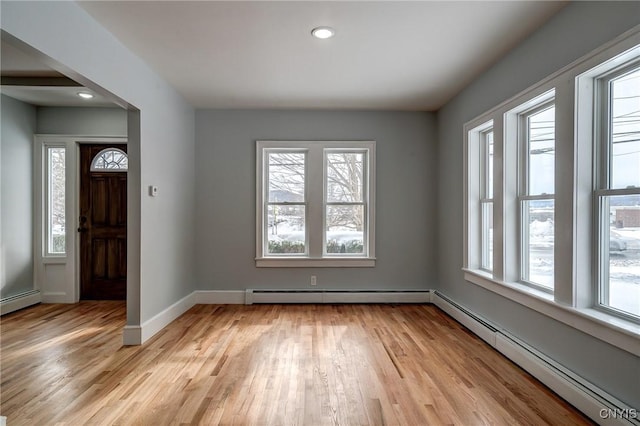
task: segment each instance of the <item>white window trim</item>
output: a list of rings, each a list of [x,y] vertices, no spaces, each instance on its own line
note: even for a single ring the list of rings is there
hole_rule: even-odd
[[[619,55],[640,44],[640,25],[620,36],[469,122],[464,127],[465,148],[464,171],[464,234],[463,273],[466,280],[636,355],[640,355],[640,324],[594,308],[592,253],[593,222],[591,217],[593,191],[592,176],[592,143],[579,142],[593,139],[593,114],[583,107],[591,105],[593,100],[576,81],[577,77],[602,63],[625,62]],[[504,158],[513,158],[513,146],[504,143],[503,133],[513,130],[507,113],[529,99],[533,99],[552,89],[556,92],[556,165],[563,164],[555,170],[556,190],[555,246],[556,250],[555,291],[553,295],[518,283],[517,250],[517,209],[514,201],[517,197],[517,167]],[[494,268],[491,274],[478,268],[478,227],[474,225],[478,206],[472,206],[477,193],[470,175],[474,172],[473,158],[469,150],[468,131],[490,120],[494,121]]]
[[[292,141],[258,140],[256,144],[256,255],[255,262],[258,267],[375,267],[375,250],[375,141]],[[265,151],[270,149],[297,150],[308,152],[306,166],[308,175],[306,181],[313,183],[305,188],[309,209],[305,226],[309,253],[305,255],[265,255],[265,244],[264,209],[265,199],[264,172]],[[366,183],[365,191],[368,197],[365,212],[365,220],[367,232],[365,232],[365,256],[353,255],[341,256],[334,254],[325,254],[324,229],[325,187],[324,171],[326,159],[323,150],[367,151],[368,155],[364,179]]]
[[[594,287],[593,301],[598,310],[622,317],[627,317],[634,322],[640,322],[637,317],[603,303],[604,294],[610,290],[604,287],[603,282],[609,275],[609,264],[602,259],[609,256],[609,225],[604,226],[603,216],[608,217],[609,208],[605,209],[603,202],[605,197],[624,195],[640,195],[640,187],[617,188],[612,186],[611,179],[612,156],[610,150],[609,104],[610,100],[609,83],[614,79],[633,69],[640,67],[640,46],[637,57],[628,60],[634,54],[630,51],[610,63],[603,64],[578,77],[584,85],[583,93],[595,99],[592,115],[597,118],[593,136],[595,173],[593,210],[594,224],[593,230],[597,248],[593,254],[594,262],[594,277],[598,284]],[[622,62],[621,65],[615,62]]]
[[[53,148],[64,149],[65,153],[65,169],[68,167],[70,162],[67,159],[69,153],[65,143],[55,142],[46,142],[42,144],[42,186],[43,190],[42,199],[42,203],[43,209],[42,214],[43,218],[42,225],[42,242],[41,247],[43,259],[63,259],[67,257],[68,247],[68,239],[65,234],[65,248],[64,252],[51,252],[49,247],[51,232],[51,224],[50,220],[51,208],[51,170],[49,162],[49,149]],[[66,184],[67,180],[65,171],[65,228],[66,230],[70,218],[67,216],[66,201],[68,194],[66,190]]]
[[[496,164],[495,149],[496,143],[494,123],[490,118],[482,117],[464,125],[464,150],[465,154],[464,179],[467,193],[464,200],[464,209],[467,214],[465,218],[465,240],[468,244],[468,249],[464,249],[464,265],[471,265],[475,269],[491,273],[483,267],[482,226],[482,204],[484,193],[483,185],[485,185],[483,165],[479,160],[482,158],[483,136],[490,131],[494,130],[494,169]],[[494,188],[492,201],[495,215],[495,201],[496,197]]]
[[[554,293],[554,286],[550,288],[530,280],[526,280],[524,276],[529,274],[530,267],[525,256],[527,243],[530,237],[527,232],[524,205],[525,201],[546,200],[555,200],[555,193],[530,194],[529,157],[529,149],[528,118],[533,115],[555,106],[555,90],[553,89],[532,99],[527,100],[522,104],[506,113],[504,120],[510,124],[511,120],[517,120],[517,124],[509,127],[517,127],[517,131],[505,131],[506,138],[510,140],[517,140],[518,158],[518,195],[517,199],[518,213],[518,234],[519,242],[518,246],[519,260],[519,282],[540,291],[547,293]]]

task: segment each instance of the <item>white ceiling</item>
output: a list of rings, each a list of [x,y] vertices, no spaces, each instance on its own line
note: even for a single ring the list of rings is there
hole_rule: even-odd
[[[471,1],[411,2],[391,1],[274,2],[214,1],[90,1],[80,3],[83,8],[160,74],[197,108],[271,108],[437,110],[478,75],[562,8],[567,3],[554,1]],[[316,40],[309,35],[312,28],[326,25],[336,29],[336,37],[328,40]]]
[[[2,94],[27,103],[38,106],[62,106],[85,107],[116,107],[113,103],[100,95],[79,85],[73,86],[55,86],[53,80],[64,76],[46,65],[39,59],[29,53],[23,51],[9,42],[2,38],[0,45],[0,74],[4,77],[15,77],[24,80],[20,85],[9,85],[3,84],[0,88]],[[82,99],[76,95],[80,91],[93,93],[94,98],[89,100]],[[51,80],[51,85],[42,85],[38,82],[31,85],[26,81],[30,79],[39,80]]]
[[[39,106],[72,107],[119,107],[105,98],[83,87],[51,86],[11,86],[3,85],[0,90],[2,94],[32,105]],[[83,99],[76,95],[79,91],[86,92],[91,92],[95,97],[91,99]]]

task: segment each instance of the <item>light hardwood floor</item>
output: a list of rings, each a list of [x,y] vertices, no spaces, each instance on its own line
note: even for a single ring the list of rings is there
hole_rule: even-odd
[[[142,425],[186,424],[287,425],[478,425],[483,424],[568,425],[591,424],[588,419],[434,306],[425,305],[197,305],[141,347],[122,347],[121,330],[125,323],[124,302],[82,302],[76,305],[39,305],[1,318],[1,414],[8,417],[8,426],[31,425],[137,424]]]

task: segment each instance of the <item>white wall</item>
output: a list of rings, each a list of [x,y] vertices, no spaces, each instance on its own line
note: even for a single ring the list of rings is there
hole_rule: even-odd
[[[235,111],[201,110],[196,113],[197,233],[196,239],[198,286],[202,290],[286,289],[310,288],[310,275],[317,275],[317,289],[428,289],[434,286],[436,253],[434,224],[435,212],[435,117],[432,113],[327,111]],[[255,263],[256,144],[257,139],[290,140],[376,140],[376,268],[256,268]]]
[[[3,95],[1,96],[0,187],[0,298],[11,297],[34,289],[33,268],[33,234],[32,230],[33,188],[33,136],[36,126],[36,107]]]
[[[612,346],[575,329],[465,281],[462,272],[463,256],[463,125],[467,122],[619,35],[640,22],[640,2],[572,2],[537,32],[476,80],[438,113],[439,144],[438,153],[438,243],[438,276],[439,290],[456,301],[489,319],[570,369],[633,407],[640,407],[640,357]]]
[[[115,101],[129,104],[128,132],[130,161],[129,180],[128,254],[129,258],[128,285],[127,324],[133,326],[142,324],[194,290],[193,268],[194,176],[194,111],[174,89],[73,2],[2,2],[2,29],[18,43],[38,54],[55,69]],[[160,188],[159,197],[149,198],[146,187],[153,184]]]

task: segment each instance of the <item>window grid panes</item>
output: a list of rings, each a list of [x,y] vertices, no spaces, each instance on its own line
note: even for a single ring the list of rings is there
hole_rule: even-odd
[[[521,271],[520,269],[521,281],[547,291],[553,291],[554,283],[554,210],[555,164],[555,106],[551,103],[545,103],[521,115],[521,124],[523,128],[522,145],[523,150],[520,199]]]
[[[46,157],[47,165],[46,169],[47,187],[47,214],[46,247],[46,254],[53,255],[63,255],[66,251],[66,245],[65,236],[66,228],[65,205],[65,186],[66,182],[65,175],[65,165],[66,151],[64,147],[50,147],[46,147]]]
[[[375,267],[375,141],[257,141],[257,216],[256,267],[296,267],[307,266],[330,267]]]
[[[126,171],[128,168],[128,158],[125,152],[116,148],[107,148],[97,153],[92,161],[90,169],[92,171],[109,171],[113,172]]]
[[[600,180],[596,194],[596,215],[598,226],[598,249],[597,300],[600,307],[631,317],[640,318],[640,67],[636,66],[624,69],[600,80],[602,112],[600,120],[604,135],[601,139],[599,152]]]
[[[366,188],[365,184],[366,164],[366,151],[357,152],[334,150],[325,150],[324,172],[325,182],[325,204],[324,253],[328,255],[364,255],[366,244],[365,238],[366,220]]]
[[[271,255],[304,255],[308,253],[308,248],[306,232],[307,213],[306,190],[306,153],[274,150],[266,153],[267,198],[264,230],[267,234],[265,239],[266,243],[265,252]]]

